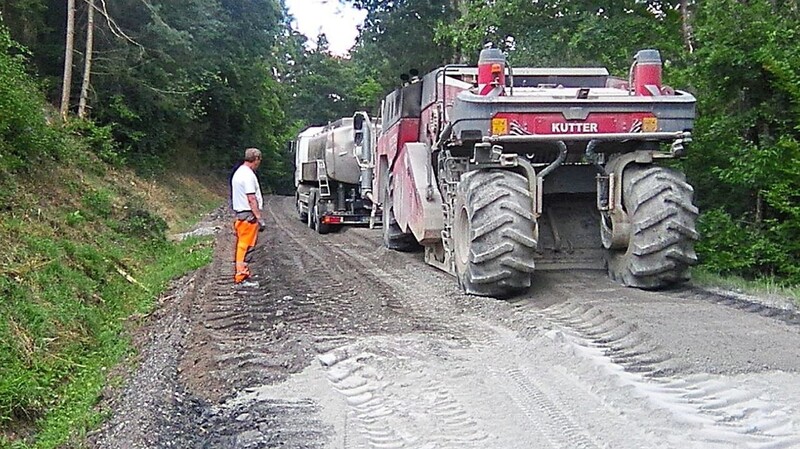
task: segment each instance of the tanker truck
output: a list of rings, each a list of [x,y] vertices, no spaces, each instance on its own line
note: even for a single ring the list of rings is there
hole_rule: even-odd
[[[354,117],[346,117],[323,127],[311,127],[300,133],[294,142],[295,164],[296,208],[299,218],[311,228],[321,234],[326,234],[345,225],[374,224],[379,222],[379,216],[370,198],[372,179],[371,153],[362,154],[361,140],[364,136],[363,132],[355,132],[353,128]],[[376,128],[377,123],[371,122],[372,129]],[[357,113],[355,117],[361,118],[363,113]]]
[[[695,112],[695,97],[662,84],[662,63],[657,49],[637,52],[627,79],[612,77],[605,68],[510,68],[502,51],[489,47],[482,50],[477,66],[447,65],[389,93],[382,104],[381,134],[372,149],[376,169],[372,189],[383,210],[383,243],[388,248],[406,252],[422,245],[427,263],[454,275],[467,294],[505,298],[526,290],[534,281],[534,270],[606,269],[612,279],[627,286],[656,290],[688,281],[690,266],[697,261],[694,248],[698,210],[693,204],[693,188],[670,162],[684,155],[691,136]]]

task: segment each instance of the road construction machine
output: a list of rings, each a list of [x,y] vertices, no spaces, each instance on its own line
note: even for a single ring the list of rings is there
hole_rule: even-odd
[[[300,220],[306,222],[310,228],[324,235],[345,225],[374,224],[379,221],[371,201],[372,173],[371,153],[363,153],[360,141],[363,137],[363,131],[355,132],[353,127],[354,117],[346,117],[322,127],[311,127],[301,132],[293,143],[295,159],[296,208]],[[368,129],[376,129],[377,123],[371,122]],[[362,114],[355,114],[358,119],[362,119]]]
[[[426,262],[456,276],[465,293],[506,298],[530,287],[535,269],[607,269],[611,278],[625,285],[646,289],[658,289],[686,282],[697,259],[692,245],[698,238],[692,187],[670,161],[683,156],[690,141],[695,112],[695,97],[662,84],[662,63],[658,50],[642,50],[636,54],[627,79],[612,77],[605,68],[511,68],[501,50],[489,47],[482,50],[477,67],[448,64],[391,92],[382,103],[381,132],[371,149],[375,168],[372,190],[383,211],[383,242],[387,248],[403,251],[423,247]],[[370,127],[364,120],[355,127]]]

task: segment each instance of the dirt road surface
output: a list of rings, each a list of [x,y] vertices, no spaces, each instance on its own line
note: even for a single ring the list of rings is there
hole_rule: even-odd
[[[265,209],[268,222],[253,263],[259,287],[235,288],[231,285],[233,235],[221,221],[213,264],[180,281],[138,336],[140,365],[106,404],[111,416],[106,426],[90,438],[96,448],[571,448],[800,448],[800,317],[791,304],[688,287],[669,292],[649,292],[624,288],[609,281],[604,273],[588,271],[537,273],[533,290],[511,302],[461,295],[455,279],[423,263],[421,254],[396,253],[381,247],[379,230],[351,228],[324,236],[315,234],[297,219],[291,198],[269,197]]]

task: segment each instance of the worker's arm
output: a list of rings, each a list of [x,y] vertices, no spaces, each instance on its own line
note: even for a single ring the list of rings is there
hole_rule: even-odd
[[[250,208],[255,217],[258,222],[261,222],[262,218],[261,211],[258,206],[258,202],[255,193],[248,193],[247,198]]]

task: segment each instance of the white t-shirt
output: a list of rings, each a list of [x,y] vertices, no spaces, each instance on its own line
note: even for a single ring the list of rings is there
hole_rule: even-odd
[[[256,195],[259,210],[263,209],[263,200],[261,191],[258,180],[254,172],[247,165],[243,164],[235,171],[231,181],[232,191],[232,206],[235,211],[243,211],[252,210],[246,195],[252,193]]]

